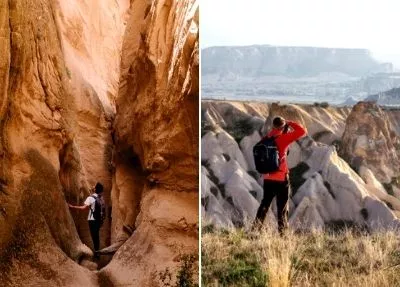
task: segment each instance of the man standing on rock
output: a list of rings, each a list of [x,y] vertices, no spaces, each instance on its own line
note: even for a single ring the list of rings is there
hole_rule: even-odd
[[[105,215],[104,201],[102,196],[103,190],[103,185],[100,183],[96,183],[94,191],[90,196],[85,199],[84,205],[80,206],[76,206],[69,204],[67,205],[72,209],[85,210],[89,210],[88,218],[88,222],[91,236],[93,242],[95,254],[95,258],[98,258],[98,252],[100,245],[100,240],[99,236],[100,228],[103,222]]]
[[[278,228],[281,235],[288,225],[288,201],[290,193],[289,170],[287,164],[287,153],[289,145],[303,136],[307,133],[305,128],[299,124],[291,121],[285,121],[285,119],[281,117],[275,117],[273,121],[273,129],[263,138],[274,138],[276,147],[279,155],[279,166],[277,170],[263,175],[264,179],[264,184],[263,188],[264,192],[264,196],[258,209],[252,230],[261,228],[271,203],[274,197],[277,196]]]

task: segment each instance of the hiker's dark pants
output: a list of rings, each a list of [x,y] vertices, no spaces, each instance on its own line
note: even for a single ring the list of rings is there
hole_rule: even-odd
[[[100,242],[99,238],[100,224],[95,220],[88,220],[89,226],[94,248],[95,252],[99,250]]]
[[[290,193],[290,184],[288,178],[284,181],[278,181],[264,180],[264,184],[263,188],[264,192],[264,196],[259,207],[254,224],[259,227],[263,224],[267,213],[273,199],[276,195],[277,203],[278,229],[281,234],[285,228],[286,229],[288,225],[288,201]]]

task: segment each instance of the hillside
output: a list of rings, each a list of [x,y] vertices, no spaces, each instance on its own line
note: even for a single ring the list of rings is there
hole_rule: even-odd
[[[289,223],[295,230],[312,228],[323,229],[332,222],[340,222],[360,226],[370,231],[378,230],[383,228],[399,228],[400,202],[400,195],[398,159],[400,155],[398,122],[399,110],[383,110],[377,105],[367,102],[360,102],[351,109],[316,105],[285,105],[250,102],[216,101],[202,101],[202,138],[201,142],[202,180],[202,210],[203,218],[212,224],[223,227],[245,227],[253,220],[262,197],[262,180],[255,169],[252,153],[252,147],[271,126],[272,118],[277,115],[299,122],[307,128],[308,136],[291,145],[288,163],[291,169],[290,178],[293,187],[289,213]],[[275,228],[276,224],[276,205],[274,202],[264,225]]]

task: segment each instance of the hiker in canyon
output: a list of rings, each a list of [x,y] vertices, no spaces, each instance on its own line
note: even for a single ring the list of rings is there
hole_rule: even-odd
[[[70,204],[67,205],[72,209],[83,210],[89,210],[88,217],[88,222],[91,236],[94,248],[95,258],[99,257],[98,251],[100,246],[100,239],[99,232],[105,217],[105,207],[104,200],[102,196],[103,190],[103,185],[100,183],[96,183],[96,184],[91,195],[87,197],[83,205],[79,206],[75,206]]]
[[[287,121],[283,118],[278,116],[273,119],[273,125],[272,130],[254,147],[254,153],[257,170],[263,174],[264,180],[263,190],[264,194],[251,230],[259,230],[263,223],[273,198],[277,196],[278,229],[281,235],[287,229],[288,221],[288,201],[290,193],[289,170],[287,164],[287,155],[289,145],[308,133],[303,126],[295,122]],[[257,148],[261,148],[261,150],[265,150],[267,155],[264,162],[260,157],[260,152],[257,156]],[[268,155],[271,150],[273,152]]]

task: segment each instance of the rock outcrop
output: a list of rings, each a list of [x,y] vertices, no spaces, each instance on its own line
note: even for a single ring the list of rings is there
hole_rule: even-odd
[[[349,108],[343,108],[253,103],[203,101],[202,106],[202,159],[202,209],[206,221],[220,226],[244,225],[253,220],[262,196],[262,180],[255,170],[252,153],[252,147],[271,126],[273,117],[280,115],[286,118],[297,121],[307,127],[309,135],[291,146],[288,158],[292,188],[289,213],[291,226],[297,229],[314,227],[321,228],[342,222],[354,224],[373,230],[383,227],[399,227],[397,216],[399,212],[399,197],[386,191],[376,174],[366,167],[356,173],[345,160],[338,155],[338,151],[345,152],[347,148],[345,138],[351,124],[357,127],[358,119],[350,120],[351,114]],[[267,218],[269,225],[276,226],[276,207],[274,202]],[[380,111],[385,114],[384,125],[389,126],[393,117],[392,111]]]
[[[167,266],[173,271],[179,264],[178,251],[194,251],[197,246],[197,149],[198,54],[198,5],[196,1],[104,1],[39,1],[11,0],[0,2],[0,184],[0,280],[4,286],[94,286],[122,282],[140,286],[153,286],[159,283],[153,264],[160,263],[157,270],[164,271]],[[66,203],[82,204],[96,181],[102,182],[105,188],[104,196],[108,207],[108,217],[102,229],[101,248],[118,243],[119,249],[108,269],[98,275],[90,271],[107,264],[111,257],[98,262],[99,266],[92,262],[91,241],[87,224],[87,214],[70,211]],[[121,266],[121,261],[140,258],[130,265]]]
[[[400,140],[399,135],[392,127],[391,122],[387,113],[374,103],[368,102],[361,102],[353,107],[352,111],[348,117],[346,123],[346,128],[343,134],[341,156],[348,161],[357,171],[362,166],[368,167],[372,171],[379,181],[386,183],[390,183],[392,179],[400,175]]]

